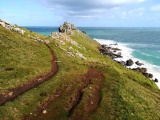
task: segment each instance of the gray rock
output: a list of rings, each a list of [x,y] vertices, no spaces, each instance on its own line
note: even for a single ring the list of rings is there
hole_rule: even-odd
[[[140,68],[140,67],[132,69],[141,73],[146,73],[147,71],[147,69],[145,68]]]
[[[126,66],[131,66],[135,63],[131,60],[133,59],[130,59],[126,61]]]
[[[11,30],[15,27],[15,25],[7,22],[0,19],[0,25],[6,28],[6,29]]]
[[[143,73],[143,75],[149,78],[153,78],[153,74],[149,73]]]
[[[153,78],[153,74],[149,73],[149,78]]]
[[[59,27],[59,32],[64,33],[71,34],[72,36],[73,32],[72,30],[76,30],[76,29],[73,24],[72,24],[68,22],[64,22],[64,24]]]
[[[121,56],[123,54],[120,52],[118,52],[117,55]]]
[[[3,27],[5,27],[5,23],[4,22],[0,22],[0,25]]]
[[[140,61],[136,61],[135,64],[139,66],[143,65],[145,64],[138,62]]]
[[[109,47],[105,44],[102,44],[101,47],[104,48]],[[110,48],[111,48],[111,47],[110,46]]]
[[[25,32],[25,31],[19,28],[13,28],[13,30],[20,33],[20,34],[24,34]]]
[[[117,48],[112,48],[112,50],[117,51],[121,51],[121,49]]]

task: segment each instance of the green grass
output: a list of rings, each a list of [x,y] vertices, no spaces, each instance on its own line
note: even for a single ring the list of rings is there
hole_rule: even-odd
[[[72,38],[71,39],[76,41],[81,47],[76,46],[68,42],[65,42],[65,45],[61,45],[57,39],[53,40],[44,36],[38,34],[24,29],[26,34],[24,36],[18,33],[11,31],[5,29],[0,26],[0,57],[1,55],[0,64],[0,93],[4,92],[11,88],[14,88],[22,84],[23,84],[39,75],[43,74],[49,71],[51,66],[50,62],[51,58],[50,53],[47,47],[41,43],[37,42],[27,37],[27,34],[51,41],[49,45],[53,50],[56,57],[58,61],[58,73],[53,77],[49,80],[45,82],[33,89],[26,92],[18,97],[13,101],[11,101],[0,107],[0,120],[20,120],[24,118],[24,116],[30,116],[31,119],[34,115],[29,113],[34,113],[41,104],[43,102],[47,101],[49,97],[54,97],[57,90],[62,91],[61,96],[47,107],[48,117],[42,114],[38,117],[45,120],[46,119],[60,118],[58,120],[68,120],[69,109],[71,106],[70,99],[73,98],[78,88],[83,84],[81,80],[84,79],[84,76],[87,72],[88,68],[92,67],[92,68],[103,71],[104,77],[100,93],[102,98],[97,109],[87,115],[89,120],[125,120],[136,120],[134,119],[143,120],[151,120],[153,119],[158,120],[160,117],[159,101],[160,97],[160,92],[158,88],[154,82],[145,77],[141,74],[125,68],[117,63],[113,61],[108,57],[100,54],[98,50],[99,44],[87,36],[80,32],[75,31],[74,36],[68,36]],[[88,59],[84,60],[77,56],[73,57],[70,56],[64,51],[60,48],[63,48],[70,52],[75,53],[77,50],[84,55]],[[85,98],[88,98],[89,94],[93,92],[88,88],[91,86],[96,86],[96,81],[84,89]],[[6,71],[5,68],[15,68],[11,71]],[[82,107],[78,107],[80,112],[83,114]],[[84,98],[81,103],[86,106]],[[41,93],[46,93],[46,96],[40,96]],[[72,92],[68,93],[66,92],[71,90],[72,88]],[[74,49],[69,49],[70,45]],[[58,42],[59,46],[55,46]]]
[[[45,73],[49,71],[51,66],[49,61],[51,60],[51,57],[47,47],[46,47],[41,43],[37,43],[33,40],[16,33],[8,30],[3,29],[5,28],[0,27],[0,49],[1,47],[0,56],[1,56],[0,63],[0,73],[1,73],[0,77],[0,81],[1,85],[0,88],[0,92],[2,92],[8,89],[13,88],[22,84],[26,82],[32,78]],[[4,70],[8,68],[13,68],[13,70],[11,71]]]

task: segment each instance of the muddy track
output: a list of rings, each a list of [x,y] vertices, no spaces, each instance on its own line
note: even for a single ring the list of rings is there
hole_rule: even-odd
[[[61,101],[62,97],[68,98],[66,102],[66,106],[60,106],[67,111],[68,111],[68,115],[65,117],[72,119],[70,120],[80,119],[88,117],[81,114],[85,113],[83,114],[87,115],[95,111],[99,106],[99,104],[101,100],[101,91],[102,81],[104,78],[103,74],[102,72],[92,68],[89,68],[87,72],[82,79],[76,80],[75,81],[77,82],[73,83],[72,81],[70,85],[68,85],[68,88],[70,89],[67,89],[67,87],[64,89],[59,90],[57,89],[54,95],[49,96],[48,100],[42,102],[41,104],[33,114],[34,115],[29,115],[29,114],[24,117],[24,120],[33,120],[31,119],[38,120],[43,118],[46,119],[47,117],[51,118],[55,118],[59,117],[52,113],[55,113],[57,109],[56,107],[52,105],[52,103],[56,103],[57,101]],[[86,93],[83,91],[86,89],[90,89],[90,86],[92,85],[91,93],[89,93],[93,95],[92,96],[86,97]],[[78,87],[74,86],[74,84],[78,84],[76,83],[82,84]],[[84,103],[85,103],[85,107],[79,107],[79,106]],[[42,114],[43,110],[46,110],[47,112],[46,114]],[[80,111],[81,111],[81,113],[77,112]],[[73,86],[71,87],[69,87],[69,86]],[[65,82],[64,83],[65,85]],[[71,97],[68,97],[69,96]],[[85,108],[87,109],[84,109]]]
[[[74,104],[72,104],[72,106],[70,110],[69,111],[69,116],[68,116],[71,120],[75,120],[79,119],[79,120],[83,119],[87,119],[90,113],[96,110],[99,106],[99,104],[101,100],[101,91],[100,93],[101,89],[102,81],[104,78],[103,74],[102,72],[95,69],[89,69],[86,75],[85,76],[85,82],[83,83],[86,83],[84,87],[79,91],[78,90],[78,94],[75,98]],[[83,91],[86,89],[90,89],[90,96],[86,96],[86,92]],[[92,87],[90,86],[92,83]]]
[[[51,64],[51,70],[47,73],[43,75],[37,76],[37,77],[22,85],[15,88],[9,90],[9,92],[0,94],[0,105],[2,105],[9,101],[14,100],[15,98],[29,90],[34,88],[45,81],[46,81],[54,75],[58,70],[58,66],[56,62],[56,56],[55,58],[54,53],[50,46],[46,44],[44,44],[49,50],[52,57]]]

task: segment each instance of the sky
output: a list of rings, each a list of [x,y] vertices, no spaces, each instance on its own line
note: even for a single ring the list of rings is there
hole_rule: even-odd
[[[0,0],[0,19],[22,26],[60,26],[63,22],[68,21],[78,27],[160,27],[160,0]]]

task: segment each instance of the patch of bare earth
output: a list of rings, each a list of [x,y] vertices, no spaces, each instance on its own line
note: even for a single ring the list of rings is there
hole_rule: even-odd
[[[62,90],[57,91],[54,95],[53,95],[48,98],[49,99],[45,101],[41,103],[41,104],[34,113],[34,115],[27,115],[27,117],[25,117],[25,120],[29,120],[32,119],[36,120],[43,119],[58,119],[60,115],[60,113],[57,113],[59,109],[64,110],[69,113],[68,114],[66,117],[70,118],[71,120],[75,120],[87,119],[89,114],[93,113],[99,106],[99,104],[101,100],[101,89],[102,81],[104,77],[102,72],[98,70],[91,68],[90,68],[85,75],[81,76],[82,78],[74,81],[69,84],[66,84],[64,81],[65,88],[58,88]],[[64,98],[65,102],[64,104],[60,101],[63,101]],[[46,113],[43,113],[45,109]]]
[[[72,108],[70,110],[70,119],[73,120],[87,120],[89,116],[89,114],[90,114],[96,110],[99,106],[99,104],[101,100],[101,89],[102,81],[104,77],[102,72],[95,69],[89,69],[86,75],[85,76],[85,81],[88,81],[85,87],[86,88],[84,88],[80,91],[81,93],[80,100],[77,96],[77,104],[74,104]]]

